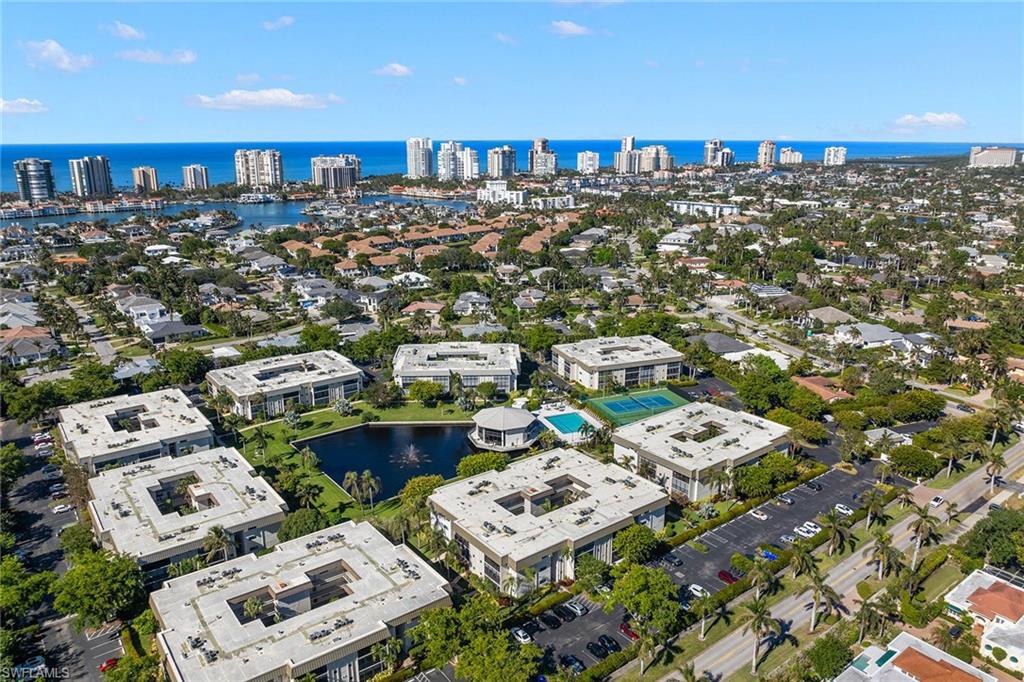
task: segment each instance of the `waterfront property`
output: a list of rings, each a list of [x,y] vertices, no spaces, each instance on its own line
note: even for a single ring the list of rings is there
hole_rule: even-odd
[[[351,396],[362,389],[362,372],[349,360],[335,351],[323,350],[303,354],[278,356],[257,360],[237,366],[210,371],[206,377],[212,395],[226,393],[232,400],[232,412],[248,419],[256,419],[283,414],[291,404],[325,406],[339,398]]]
[[[712,403],[702,402],[685,405],[619,428],[612,435],[615,458],[626,458],[634,463],[634,469],[646,478],[656,482],[671,492],[692,499],[700,499],[715,493],[709,476],[715,471],[728,470],[753,462],[771,451],[787,451],[790,444],[789,427],[743,412],[736,412]]]
[[[121,395],[72,405],[59,410],[61,440],[67,456],[93,475],[104,467],[184,454],[210,447],[214,441],[212,425],[180,389],[173,388],[139,395]]]
[[[203,553],[205,536],[214,526],[221,526],[230,539],[224,550],[224,559],[276,544],[276,533],[288,507],[270,484],[261,477],[234,448],[217,447],[174,458],[168,457],[106,470],[89,481],[89,510],[95,536],[103,547],[135,558],[151,578],[163,577],[169,564]]]
[[[616,426],[621,426],[687,404],[688,401],[668,389],[661,388],[645,391],[639,391],[596,398],[586,401],[589,407]]]
[[[408,631],[425,611],[450,605],[446,581],[405,544],[394,545],[370,524],[348,522],[280,544],[264,556],[249,555],[166,582],[164,588],[150,594],[150,603],[159,625],[156,641],[169,679],[175,682],[247,682],[300,679],[308,674],[318,679],[363,682],[381,671],[382,665],[370,653],[371,645],[394,637],[406,644]]]
[[[683,355],[668,344],[650,335],[642,335],[630,337],[604,337],[585,340],[573,343],[553,345],[552,350],[552,362],[557,373],[564,378],[590,389],[603,389],[611,385],[631,387],[674,379],[680,376]]]
[[[512,463],[503,471],[491,471],[439,487],[428,499],[432,524],[450,540],[454,540],[471,571],[507,593],[523,593],[532,585],[543,585],[574,577],[575,559],[589,553],[603,561],[613,563],[612,540],[617,532],[638,522],[656,531],[663,529],[668,496],[658,486],[618,466],[601,463],[575,450],[559,448]]]
[[[524,409],[503,406],[481,409],[473,418],[474,428],[469,434],[469,439],[476,447],[486,450],[505,452],[527,449],[535,442],[544,428],[532,413]]]
[[[835,678],[836,682],[933,682],[937,680],[948,682],[996,682],[997,678],[922,640],[907,632],[901,632],[884,647],[876,645],[869,646],[839,675]]]
[[[447,390],[451,390],[453,374],[458,376],[464,388],[473,388],[482,383],[491,382],[496,385],[499,392],[506,393],[515,389],[521,366],[520,348],[517,344],[504,343],[458,342],[442,342],[427,344],[405,344],[398,347],[393,359],[393,375],[395,383],[406,391],[415,381],[428,381],[442,385]]]

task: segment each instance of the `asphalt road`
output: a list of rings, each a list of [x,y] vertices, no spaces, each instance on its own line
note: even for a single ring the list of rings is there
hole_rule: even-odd
[[[612,636],[624,649],[628,642],[618,629],[625,613],[619,606],[610,612],[605,612],[602,604],[580,595],[569,601],[581,603],[590,610],[587,614],[567,623],[563,623],[557,630],[546,629],[535,619],[527,623],[526,629],[533,635],[534,641],[544,652],[543,668],[548,671],[557,670],[560,657],[569,654],[576,655],[588,668],[600,660],[585,649],[588,642],[595,641],[602,635]]]

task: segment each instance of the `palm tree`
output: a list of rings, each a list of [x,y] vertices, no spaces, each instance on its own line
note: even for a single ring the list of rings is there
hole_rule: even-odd
[[[744,625],[743,634],[752,633],[754,637],[754,643],[751,667],[751,674],[755,676],[760,656],[760,649],[763,638],[770,634],[778,633],[782,630],[779,621],[772,616],[765,599],[758,598],[742,605],[748,611],[751,617],[749,621]]]
[[[309,477],[305,477],[298,481],[295,486],[295,497],[302,508],[311,508],[315,505],[320,494],[323,490],[322,486],[313,479]]]
[[[892,541],[892,536],[884,531],[879,531],[875,537],[875,541],[870,548],[864,551],[870,560],[876,562],[878,569],[878,579],[880,580],[895,567],[898,566],[902,558],[902,553],[893,546]]]
[[[928,506],[917,506],[914,510],[914,517],[910,525],[910,529],[915,541],[915,547],[910,568],[912,572],[916,571],[918,557],[920,549],[922,545],[929,542],[938,537],[936,527],[938,524],[938,518],[931,516]]]
[[[776,580],[776,576],[771,570],[765,560],[761,558],[754,559],[749,575],[750,581],[755,590],[755,600],[759,600],[763,594],[768,593],[774,585]]]
[[[709,484],[715,487],[720,495],[728,493],[733,480],[731,471],[727,468],[714,470],[710,475],[709,480]]]
[[[268,443],[268,437],[266,431],[262,425],[254,427],[251,440],[255,443],[257,448],[261,451],[265,451]]]
[[[360,475],[354,471],[348,471],[345,475],[341,487],[358,503],[361,513],[363,509],[362,498],[363,500],[362,483]]]
[[[902,486],[896,489],[896,497],[900,504],[901,508],[905,508],[909,505],[914,504],[915,500],[912,492],[907,488]]]
[[[823,516],[822,525],[828,536],[828,555],[832,556],[837,549],[842,552],[850,541],[852,537],[852,531],[846,518],[842,517],[835,509],[831,509]]]
[[[859,627],[857,644],[861,643],[867,631],[871,629],[880,619],[881,615],[874,603],[870,600],[854,600],[860,606],[856,616],[856,621]]]
[[[312,470],[316,469],[320,462],[319,458],[309,446],[305,446],[300,453],[300,458],[303,466],[308,469]]]
[[[800,576],[810,574],[817,569],[817,559],[811,548],[801,541],[797,541],[791,548],[792,552],[790,564],[796,576]]]
[[[264,606],[262,601],[256,597],[249,597],[243,604],[243,615],[250,620],[254,620],[262,614]]]
[[[994,493],[994,487],[998,476],[1006,468],[1006,462],[1002,453],[991,450],[986,454],[986,472],[989,476],[990,490],[990,495]]]
[[[959,470],[960,452],[953,447],[948,448],[936,454],[938,460],[943,460],[947,461],[946,476],[947,479],[951,477],[954,466]]]
[[[946,513],[947,524],[952,524],[959,515],[958,503],[947,500],[945,504],[945,515]]]
[[[706,632],[706,620],[714,611],[717,604],[713,598],[709,595],[704,595],[691,602],[690,606],[690,610],[696,614],[701,620],[701,625],[700,640],[704,641]]]
[[[877,464],[875,468],[875,474],[879,483],[884,484],[892,477],[892,466],[888,462],[882,461]]]
[[[694,665],[692,661],[691,661],[677,669],[682,677],[682,682],[697,682],[697,677]]]
[[[360,486],[363,495],[369,499],[371,510],[374,508],[374,496],[381,491],[382,487],[381,479],[373,474],[369,469],[363,471],[360,477]]]
[[[810,632],[813,633],[816,627],[819,607],[824,604],[826,613],[830,612],[835,605],[841,602],[841,599],[837,592],[827,582],[827,576],[816,570],[811,576],[812,608],[810,628]]]
[[[402,642],[396,638],[389,638],[371,645],[370,655],[376,660],[381,663],[386,674],[391,674],[398,663],[402,650]]]
[[[885,505],[884,496],[876,489],[871,489],[862,497],[861,502],[867,513],[866,520],[866,527],[870,528],[874,520],[881,517],[885,509]]]
[[[203,549],[205,553],[205,558],[207,562],[212,562],[218,554],[222,555],[222,560],[226,561],[228,557],[228,551],[232,544],[230,536],[221,525],[217,525],[210,528],[203,540]]]

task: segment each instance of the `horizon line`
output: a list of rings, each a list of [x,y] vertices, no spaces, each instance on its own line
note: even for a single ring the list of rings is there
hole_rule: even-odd
[[[412,138],[397,138],[393,139],[366,139],[266,140],[199,140],[177,141],[137,141],[121,142],[99,141],[75,142],[0,142],[0,147],[36,146],[99,145],[133,145],[142,144],[165,145],[196,144],[274,144],[282,143],[293,144],[330,143],[403,143]],[[700,142],[712,139],[719,139],[725,142],[759,142],[770,140],[778,144],[823,143],[872,144],[948,144],[1024,146],[1024,140],[1005,142],[958,140],[856,140],[830,139],[781,139],[768,137],[762,138],[661,138],[657,137],[643,138],[636,136],[638,141],[667,142]],[[556,142],[613,142],[621,140],[621,137],[565,138],[471,138],[431,137],[431,141],[495,142],[531,142],[535,139],[545,139]]]

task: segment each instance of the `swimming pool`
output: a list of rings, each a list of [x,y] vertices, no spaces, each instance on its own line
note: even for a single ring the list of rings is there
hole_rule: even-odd
[[[570,434],[578,432],[585,422],[579,413],[573,412],[547,416],[544,418],[555,427],[560,432],[564,434]]]

